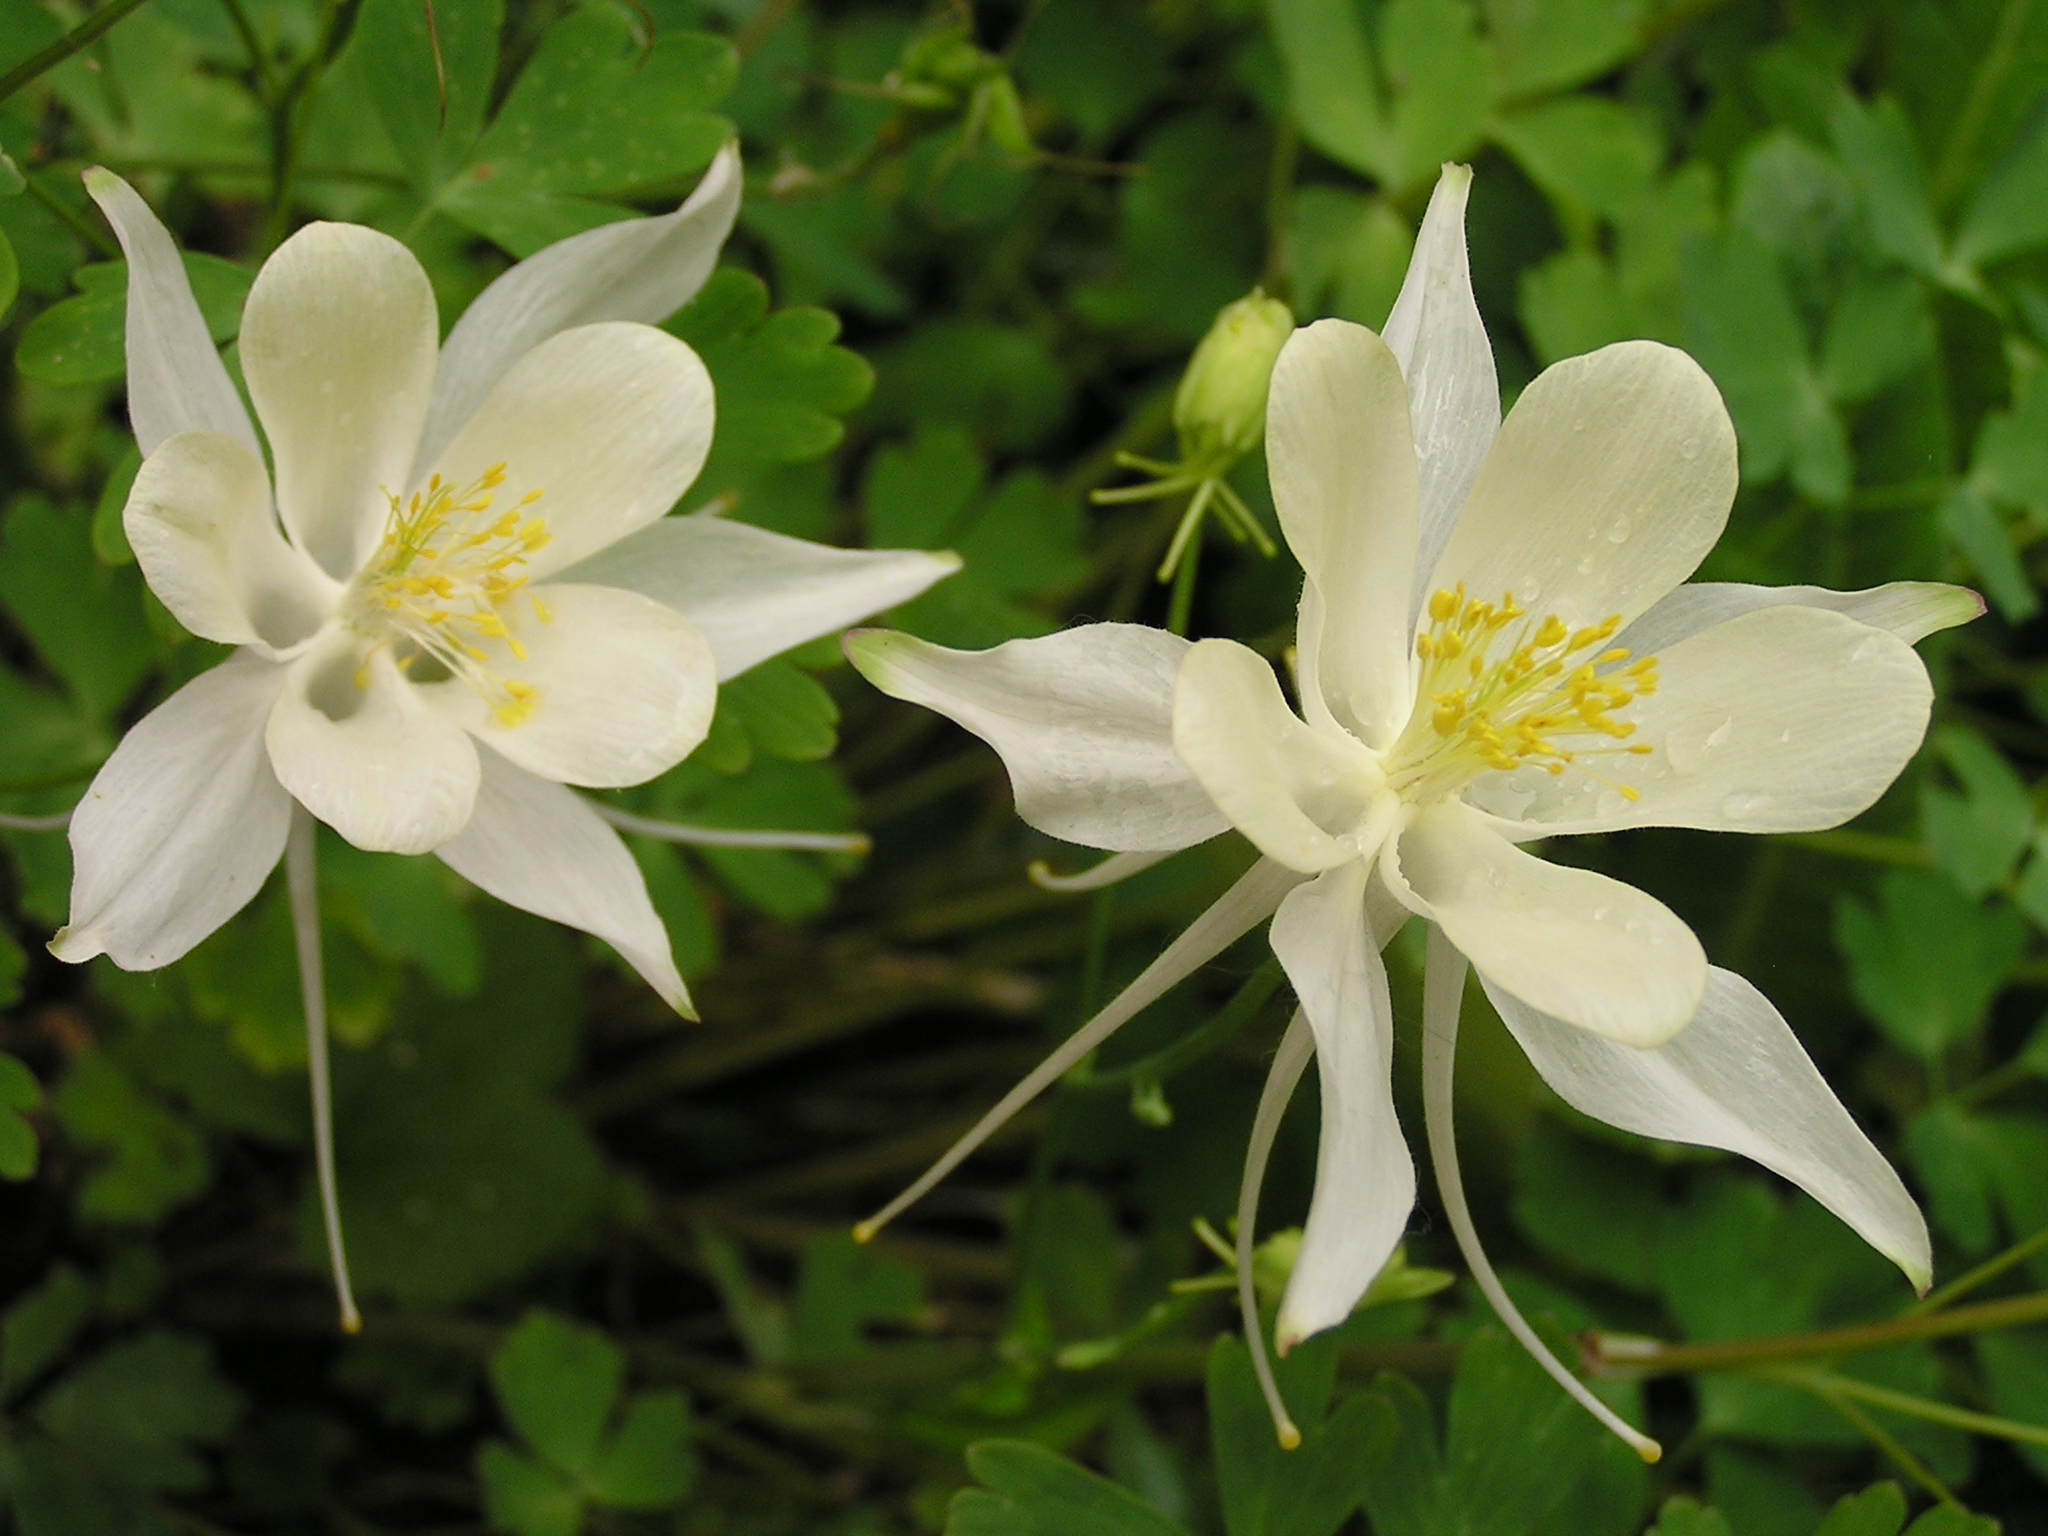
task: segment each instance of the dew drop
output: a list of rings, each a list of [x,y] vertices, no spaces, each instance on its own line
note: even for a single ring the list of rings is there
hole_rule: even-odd
[[[1767,794],[1750,791],[1732,792],[1723,799],[1722,813],[1732,820],[1743,821],[1753,819],[1767,809],[1771,802],[1771,797]]]
[[[1518,603],[1526,607],[1534,604],[1541,595],[1541,584],[1532,577],[1524,580],[1515,590],[1515,596]]]
[[[1712,732],[1706,737],[1704,745],[1709,749],[1718,749],[1726,745],[1732,736],[1734,723],[1732,717],[1727,718]]]
[[[1586,418],[1582,417],[1574,418],[1571,430],[1575,433],[1583,433],[1586,429],[1588,424]]]
[[[1606,537],[1610,543],[1618,545],[1626,542],[1632,532],[1632,525],[1628,516],[1618,516],[1607,530]]]
[[[1851,664],[1867,661],[1879,654],[1885,647],[1882,635],[1873,634],[1860,641],[1850,652],[1847,659]]]
[[[1580,559],[1577,563],[1576,568],[1579,574],[1584,575],[1589,574],[1594,570],[1596,562],[1595,556],[1589,553]]]
[[[1596,798],[1594,809],[1595,816],[1605,819],[1620,815],[1628,803],[1625,797],[1615,789],[1603,789]]]
[[[1701,445],[1697,437],[1686,437],[1679,446],[1679,450],[1682,457],[1689,461],[1697,459],[1701,450]]]
[[[1612,913],[1613,909],[1610,904],[1599,904],[1591,911],[1591,920],[1596,923],[1604,922]]]
[[[1791,742],[1793,738],[1793,732],[1791,727],[1787,726],[1781,733],[1778,739],[1781,744],[1787,744]]]

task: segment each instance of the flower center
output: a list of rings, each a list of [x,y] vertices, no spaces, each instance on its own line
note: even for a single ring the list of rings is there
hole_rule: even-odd
[[[543,493],[530,490],[510,509],[493,514],[494,494],[507,476],[501,462],[467,485],[458,487],[435,475],[408,499],[387,493],[391,511],[381,544],[354,583],[352,614],[359,630],[411,642],[397,662],[407,670],[425,654],[462,679],[490,704],[499,725],[516,726],[533,710],[534,686],[493,669],[493,656],[483,642],[498,642],[519,662],[528,654],[500,611],[527,585],[523,569],[529,556],[551,540],[545,517],[524,515]],[[541,623],[551,621],[545,606],[530,591],[525,597]],[[367,670],[358,668],[357,686],[366,686]]]
[[[1633,802],[1638,791],[1605,778],[1588,762],[1605,756],[1650,754],[1651,746],[1626,743],[1637,727],[1614,714],[1656,691],[1656,657],[1631,660],[1627,648],[1605,648],[1622,623],[1619,614],[1575,631],[1554,614],[1535,620],[1507,594],[1495,604],[1469,597],[1461,586],[1433,593],[1428,605],[1429,626],[1415,641],[1421,667],[1415,714],[1389,754],[1388,785],[1409,802],[1431,801],[1454,792],[1484,772],[1539,766],[1555,777],[1569,768],[1587,773]]]

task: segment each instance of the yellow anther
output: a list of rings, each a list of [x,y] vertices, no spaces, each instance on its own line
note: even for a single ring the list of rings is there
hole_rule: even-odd
[[[1568,630],[1564,623],[1556,615],[1550,615],[1543,620],[1534,637],[1534,644],[1539,647],[1546,648],[1553,646],[1566,637]]]
[[[1459,606],[1459,595],[1447,590],[1439,590],[1430,597],[1428,608],[1430,618],[1437,623],[1447,622],[1457,611]]]
[[[1604,665],[1616,663],[1627,659],[1631,653],[1627,648],[1615,648],[1605,652],[1595,658],[1596,664]]]

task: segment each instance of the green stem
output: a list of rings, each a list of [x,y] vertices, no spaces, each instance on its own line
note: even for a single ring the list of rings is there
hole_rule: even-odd
[[[1278,988],[1284,976],[1277,959],[1268,959],[1248,978],[1222,1009],[1210,1020],[1170,1046],[1127,1065],[1102,1072],[1090,1071],[1084,1076],[1078,1074],[1069,1080],[1076,1088],[1093,1089],[1121,1086],[1137,1080],[1161,1080],[1220,1047],[1243,1029]]]
[[[88,46],[141,5],[144,0],[114,0],[71,31],[0,77],[0,100],[5,100],[47,71]]]
[[[1188,540],[1175,571],[1167,625],[1169,632],[1184,637],[1188,632],[1201,550],[1201,541],[1198,533]]]
[[[82,218],[41,184],[36,174],[28,174],[24,179],[26,190],[42,207],[80,239],[107,259],[120,260],[123,253],[110,234]]]
[[[1973,1108],[2035,1078],[2036,1074],[2032,1066],[2023,1058],[2014,1058],[1957,1089],[1949,1097],[1951,1102],[1960,1108]],[[2047,1231],[2039,1236],[2048,1237]]]
[[[2008,0],[1992,43],[1983,56],[1972,79],[1970,92],[1956,121],[1931,189],[1932,199],[1939,208],[1956,192],[1965,168],[1965,158],[1981,130],[1998,87],[2011,64],[2035,0]]]
[[[1926,847],[1915,839],[1844,829],[1781,835],[1779,841],[1814,851],[1842,857],[1903,867],[1924,868],[1932,865],[1932,855]]]
[[[1908,1311],[1907,1316],[1929,1315],[1950,1307],[1958,1299],[2027,1260],[2048,1246],[2048,1226],[2040,1230],[1931,1293]]]
[[[1908,1476],[1942,1503],[1953,1504],[1957,1502],[1951,1491],[1916,1457],[1893,1436],[1847,1397],[1838,1392],[1809,1384],[1810,1389],[1861,1433]]]
[[[235,29],[250,57],[251,67],[256,77],[260,101],[267,106],[276,98],[278,85],[272,65],[241,0],[221,0]]]
[[[1624,1372],[1647,1375],[1697,1371],[1733,1371],[1778,1361],[1848,1355],[1902,1343],[1976,1333],[2048,1320],[2048,1290],[1934,1313],[1909,1314],[1878,1323],[1764,1338],[1687,1344],[1622,1339],[1600,1334],[1589,1335],[1587,1350],[1591,1369],[1596,1373]]]
[[[2035,1446],[2048,1447],[2048,1428],[1964,1409],[1870,1383],[1826,1372],[1781,1368],[1765,1368],[1749,1373],[1758,1378],[1859,1402],[1918,1419],[1976,1433]]]

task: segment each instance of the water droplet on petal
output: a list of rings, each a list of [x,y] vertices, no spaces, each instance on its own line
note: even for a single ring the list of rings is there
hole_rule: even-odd
[[[1695,437],[1687,437],[1680,442],[1679,451],[1682,457],[1689,461],[1697,459],[1701,451],[1701,445],[1699,439]]]
[[[1574,418],[1571,430],[1575,433],[1583,433],[1586,429],[1588,424],[1586,418],[1582,417]]]
[[[1791,742],[1793,738],[1792,727],[1788,726],[1782,730],[1778,739],[1781,744],[1787,744]]]
[[[1526,607],[1534,604],[1541,595],[1541,584],[1532,577],[1526,579],[1515,589],[1516,602]]]
[[[1771,805],[1771,795],[1747,790],[1727,794],[1722,803],[1723,814],[1733,821],[1746,821],[1754,819]]]
[[[1851,663],[1859,663],[1873,658],[1885,649],[1884,637],[1879,634],[1871,634],[1860,641],[1849,653],[1847,660]]]
[[[1594,807],[1594,814],[1603,819],[1613,818],[1622,814],[1628,803],[1625,797],[1617,790],[1611,788],[1602,790],[1597,796]]]
[[[1632,532],[1632,525],[1629,517],[1621,516],[1615,519],[1608,529],[1606,536],[1609,542],[1618,545],[1626,542]]]
[[[1732,736],[1734,723],[1731,716],[1723,721],[1718,727],[1705,738],[1705,746],[1709,749],[1718,749],[1726,745]]]
[[[1583,575],[1590,574],[1595,566],[1595,557],[1590,553],[1578,560],[1576,568],[1579,574]]]

